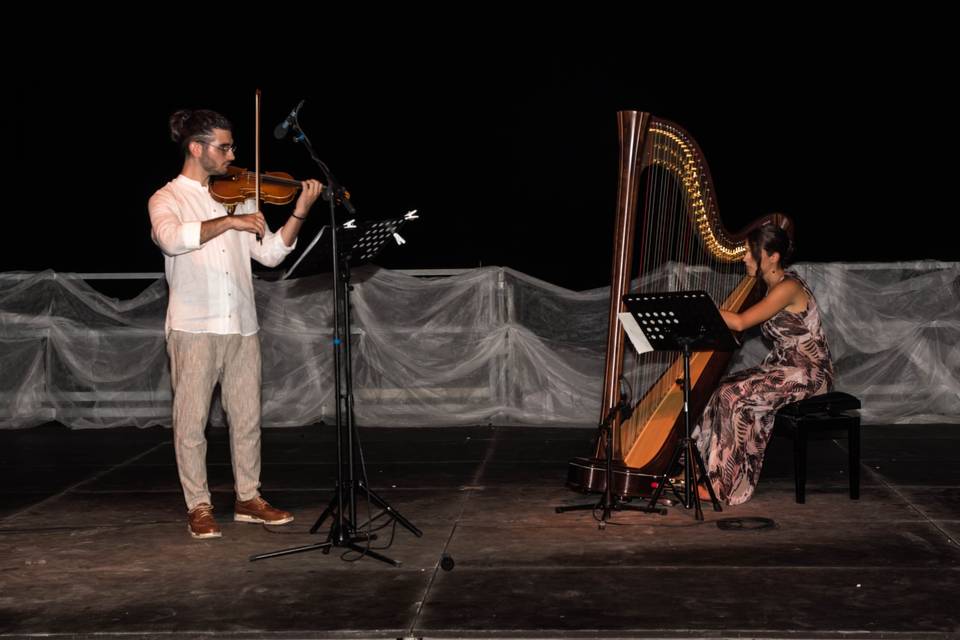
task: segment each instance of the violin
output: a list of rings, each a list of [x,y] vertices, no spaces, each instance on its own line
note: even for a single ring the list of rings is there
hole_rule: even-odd
[[[302,187],[301,183],[288,174],[280,172],[262,173],[260,169],[260,132],[261,90],[255,89],[255,122],[254,143],[255,153],[255,170],[251,172],[241,168],[229,166],[225,176],[211,176],[208,186],[209,193],[213,198],[227,207],[228,213],[232,213],[235,206],[252,197],[260,207],[260,202],[283,205],[292,201],[297,191]],[[259,234],[256,238],[261,241]]]
[[[217,201],[227,206],[234,206],[248,199],[256,197],[258,188],[256,173],[240,167],[229,166],[226,175],[211,176],[209,182],[209,193]],[[294,198],[301,187],[301,182],[295,179],[289,174],[282,172],[266,172],[260,174],[259,197],[261,201],[270,204],[282,205],[289,204]]]
[[[228,214],[232,214],[235,206],[251,198],[255,199],[258,207],[261,202],[280,205],[290,204],[303,184],[285,172],[260,172],[260,103],[261,93],[258,88],[255,93],[255,171],[250,171],[240,167],[229,166],[225,175],[212,175],[208,183],[208,189],[212,198],[226,206]],[[335,196],[338,203],[349,199],[350,193],[338,187]],[[321,185],[321,189],[326,189],[326,185]]]

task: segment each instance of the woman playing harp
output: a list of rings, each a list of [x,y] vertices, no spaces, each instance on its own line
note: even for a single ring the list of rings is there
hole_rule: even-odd
[[[706,290],[722,309],[733,314],[745,313],[759,294],[758,278],[739,275],[739,263],[753,258],[747,242],[748,233],[767,225],[788,229],[791,220],[781,214],[765,215],[734,234],[722,223],[709,167],[696,141],[681,127],[643,112],[623,111],[618,113],[621,152],[616,224],[614,234],[608,340],[602,393],[601,422],[623,403],[624,388],[635,394],[628,416],[614,416],[609,434],[613,460],[612,478],[613,492],[620,496],[649,496],[666,474],[674,473],[670,467],[684,430],[683,363],[676,354],[657,352],[639,355],[627,349],[617,315],[625,310],[621,298],[632,290],[643,291]],[[727,368],[731,354],[722,352],[697,352],[692,355],[689,410],[696,420],[702,413]],[[567,485],[579,491],[602,491],[606,483],[605,457],[607,432],[601,428],[593,458],[576,458],[570,461]]]
[[[694,436],[707,467],[709,480],[718,498],[730,505],[740,504],[750,499],[759,479],[765,450],[773,428],[776,411],[784,405],[831,391],[834,370],[822,326],[819,308],[810,289],[794,272],[784,270],[790,263],[793,252],[792,240],[784,229],[771,224],[758,227],[747,236],[748,249],[743,258],[748,276],[759,278],[766,284],[767,293],[763,299],[740,313],[721,309],[721,316],[731,330],[742,331],[760,324],[764,337],[773,342],[773,349],[760,364],[725,377],[710,398]],[[710,499],[705,486],[699,488],[701,498]]]

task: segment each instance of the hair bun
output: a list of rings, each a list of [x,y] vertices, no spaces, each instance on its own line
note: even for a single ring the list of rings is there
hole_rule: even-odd
[[[171,138],[175,143],[180,143],[184,138],[184,132],[186,128],[186,123],[192,115],[192,110],[186,109],[182,109],[173,113],[170,117],[169,122],[169,126]]]

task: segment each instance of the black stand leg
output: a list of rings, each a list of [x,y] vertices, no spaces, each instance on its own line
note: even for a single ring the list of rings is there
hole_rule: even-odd
[[[372,504],[378,507],[381,511],[381,515],[384,514],[397,521],[399,524],[418,537],[422,537],[422,531],[394,509],[383,499],[371,489],[370,490],[362,480],[357,480],[357,492],[363,496]],[[331,502],[311,528],[309,533],[315,533],[322,527],[324,520],[335,512],[337,505],[335,498]],[[369,539],[375,539],[375,536],[370,536]],[[375,516],[371,521],[375,519],[380,516]]]
[[[849,471],[850,495],[850,499],[859,499],[860,493],[860,417],[851,418],[852,422],[848,430]]]
[[[795,499],[797,503],[801,504],[805,503],[806,461],[807,447],[807,443],[805,427],[801,421],[797,421],[796,426],[794,440],[795,489]]]
[[[333,547],[341,547],[395,566],[402,564],[356,543],[375,540],[377,536],[357,531],[358,527],[346,517],[341,517],[338,513],[339,505],[347,501],[338,486],[336,494],[310,530],[313,535],[321,528],[327,517],[334,516],[327,538],[324,542],[290,548],[252,556],[250,561],[309,551],[320,550],[327,555]],[[422,532],[394,509],[374,492],[366,487],[363,482],[358,482],[358,491],[365,496],[385,513],[394,519],[418,537],[422,537]]]
[[[694,486],[698,486],[699,482],[698,478],[706,481],[705,483],[714,511],[718,512],[722,511],[721,506],[710,481],[706,467],[698,448],[696,444],[692,438],[686,438],[688,448],[691,456],[696,463],[695,469],[699,469],[699,476],[695,475],[693,479]],[[696,498],[697,505],[698,519],[703,520],[702,513],[700,509],[700,499],[698,491],[694,489],[693,494]]]

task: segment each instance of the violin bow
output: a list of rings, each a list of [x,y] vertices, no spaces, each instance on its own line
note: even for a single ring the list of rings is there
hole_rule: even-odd
[[[260,151],[260,123],[261,101],[261,91],[258,87],[255,92],[255,134],[254,138],[255,148],[255,201],[258,211],[260,206],[261,188]],[[257,241],[262,244],[262,237],[257,234]]]

